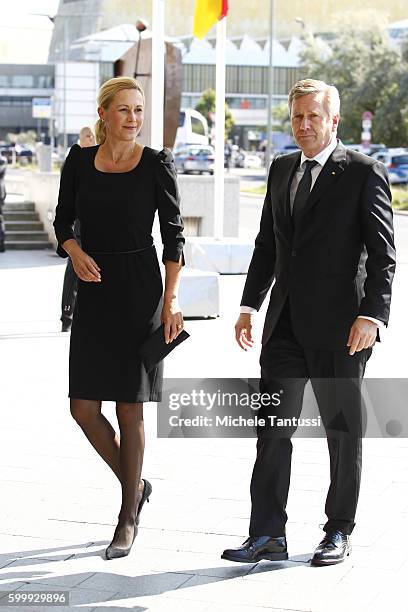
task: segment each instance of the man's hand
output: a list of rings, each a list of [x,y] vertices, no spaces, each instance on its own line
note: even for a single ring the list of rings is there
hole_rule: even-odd
[[[242,349],[246,351],[253,346],[254,342],[252,336],[252,320],[253,314],[241,313],[239,317],[235,326],[235,334],[236,340],[238,344]]]
[[[350,348],[349,355],[354,355],[354,353],[373,346],[376,340],[378,325],[374,322],[364,318],[357,318],[354,322],[351,328],[347,344]]]

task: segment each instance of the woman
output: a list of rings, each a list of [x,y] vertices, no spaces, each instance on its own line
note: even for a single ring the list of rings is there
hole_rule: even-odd
[[[95,127],[97,145],[81,149],[78,144],[72,147],[64,165],[54,226],[58,243],[57,253],[64,258],[69,255],[78,278],[78,292],[71,333],[69,369],[69,392],[71,413],[93,446],[113,471],[121,483],[122,502],[117,525],[112,541],[106,550],[107,559],[125,556],[129,553],[137,532],[141,509],[152,490],[150,483],[141,477],[144,448],[143,402],[161,400],[162,365],[147,373],[138,356],[138,351],[143,342],[164,322],[165,342],[171,342],[183,329],[183,318],[177,303],[177,293],[181,268],[184,264],[182,231],[176,175],[171,153],[165,150],[159,152],[136,142],[136,138],[143,124],[144,94],[138,82],[132,78],[121,77],[108,80],[101,88],[98,98],[99,119]],[[162,260],[165,265],[165,283],[164,296],[159,266],[151,232],[156,209],[158,210],[161,234],[164,247]],[[115,401],[120,434],[120,441],[109,421],[101,414],[101,400]],[[82,249],[73,234],[73,223],[77,216],[81,224]]]

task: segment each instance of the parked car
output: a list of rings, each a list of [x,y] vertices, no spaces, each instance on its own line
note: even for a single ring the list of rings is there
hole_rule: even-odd
[[[7,143],[7,144],[0,145],[0,153],[7,159],[8,163],[12,163],[13,154],[13,150],[15,151],[16,159],[25,159],[29,162],[33,162],[32,161],[34,154],[33,150],[26,145],[14,144]]]
[[[408,149],[400,148],[391,148],[379,152],[372,155],[372,158],[384,163],[388,170],[390,182],[392,184],[408,184]]]
[[[214,174],[214,147],[210,145],[190,144],[178,146],[173,153],[176,168],[178,172],[188,174],[192,172],[200,174],[205,173]]]
[[[372,157],[375,153],[386,150],[386,145],[382,144],[371,143],[368,148],[365,147],[361,144],[352,144],[354,143],[349,144],[345,143],[346,148],[365,154]]]
[[[262,168],[263,164],[263,162],[260,156],[256,154],[246,153],[243,162],[244,166],[243,167],[247,169],[257,169]]]
[[[299,147],[295,144],[291,144],[285,146],[281,148],[274,149],[271,154],[271,159],[273,159],[278,156],[296,152],[300,151]]]

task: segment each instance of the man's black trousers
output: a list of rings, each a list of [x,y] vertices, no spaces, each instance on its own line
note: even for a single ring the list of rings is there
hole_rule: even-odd
[[[326,499],[325,510],[328,519],[323,530],[340,529],[348,535],[353,531],[361,477],[362,432],[361,383],[367,361],[373,349],[364,349],[350,357],[348,347],[338,351],[302,348],[295,337],[292,329],[289,300],[287,300],[270,340],[263,346],[260,357],[261,373],[260,391],[269,394],[281,392],[282,401],[279,407],[262,408],[258,417],[274,414],[278,418],[299,417],[301,412],[305,385],[310,378],[325,429],[330,457],[330,485]],[[251,495],[252,507],[249,534],[254,535],[285,536],[285,527],[287,519],[286,508],[290,479],[292,447],[291,438],[297,427],[281,428],[268,426],[258,428],[257,455],[251,481]]]

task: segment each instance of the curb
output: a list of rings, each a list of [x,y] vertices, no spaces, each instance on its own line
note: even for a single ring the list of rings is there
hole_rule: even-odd
[[[241,190],[240,193],[241,196],[264,199],[265,195],[261,194],[256,194],[249,192],[248,192]]]

